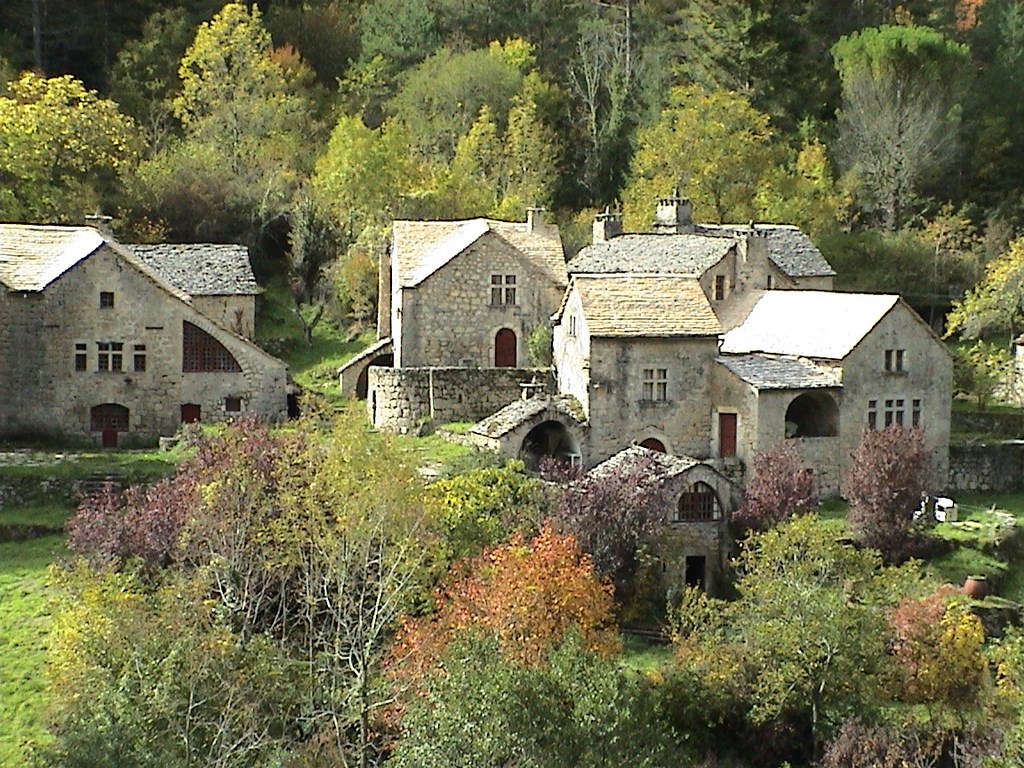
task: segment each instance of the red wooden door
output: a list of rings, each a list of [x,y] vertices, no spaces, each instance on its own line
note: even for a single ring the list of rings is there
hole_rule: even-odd
[[[737,437],[737,415],[734,413],[719,413],[719,457],[731,457],[736,455]]]
[[[495,338],[495,367],[516,367],[517,361],[517,341],[515,332],[510,329],[505,328],[498,331]]]
[[[118,443],[118,431],[115,429],[104,429],[101,431],[102,447],[105,448],[116,448]]]
[[[181,423],[187,424],[190,423],[198,423],[201,419],[201,406],[197,404],[181,404]]]

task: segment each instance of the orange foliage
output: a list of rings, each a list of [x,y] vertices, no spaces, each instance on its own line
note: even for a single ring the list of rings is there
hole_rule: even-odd
[[[431,668],[456,635],[477,630],[493,635],[506,658],[530,664],[541,664],[550,648],[563,641],[569,632],[577,632],[586,648],[599,653],[611,653],[618,649],[618,639],[612,624],[613,603],[611,583],[597,578],[589,555],[580,550],[574,536],[556,534],[548,524],[531,541],[520,535],[462,563],[453,579],[437,591],[435,615],[404,622],[392,653],[395,659],[404,659],[403,672],[417,678]]]
[[[955,9],[955,26],[958,31],[963,32],[973,29],[978,24],[978,14],[985,0],[958,0]]]

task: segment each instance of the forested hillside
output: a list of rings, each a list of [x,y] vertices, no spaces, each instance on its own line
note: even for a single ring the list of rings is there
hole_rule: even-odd
[[[555,212],[573,249],[583,243],[593,210],[621,203],[628,228],[647,227],[654,197],[678,189],[691,198],[700,221],[789,221],[809,230],[838,270],[841,288],[898,290],[935,320],[982,275],[986,263],[1003,252],[1019,227],[1024,187],[1020,84],[1024,74],[1024,6],[1015,0],[843,0],[827,3],[805,0],[266,0],[253,6],[196,0],[13,0],[0,6],[0,81],[9,83],[0,99],[0,220],[81,222],[84,212],[111,213],[122,240],[235,241],[250,244],[259,266],[288,268],[301,302],[338,298],[345,313],[367,316],[366,280],[392,217],[454,218],[484,215],[521,220],[525,206],[543,206]]]

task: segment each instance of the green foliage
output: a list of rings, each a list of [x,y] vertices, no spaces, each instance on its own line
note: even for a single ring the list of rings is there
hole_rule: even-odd
[[[989,342],[976,340],[969,345],[956,347],[954,351],[954,387],[957,394],[975,398],[978,409],[983,409],[994,396],[1007,387],[1013,368],[1013,361],[1005,347]]]
[[[831,48],[843,89],[843,106],[838,119],[841,138],[839,148],[846,170],[854,172],[861,192],[858,202],[865,210],[877,214],[883,227],[892,230],[902,225],[906,209],[926,174],[934,170],[951,152],[959,118],[957,106],[961,76],[968,59],[968,48],[948,39],[932,28],[909,25],[887,26],[865,29],[841,39]]]
[[[759,112],[741,95],[726,91],[705,92],[695,87],[677,87],[670,92],[667,106],[656,123],[640,130],[628,180],[623,195],[625,228],[636,230],[646,230],[652,201],[678,188],[692,201],[694,209],[701,219],[718,222],[751,220],[757,215],[753,202],[761,181],[776,162],[768,116]]]
[[[553,352],[552,347],[552,329],[546,325],[539,325],[529,335],[527,339],[527,355],[530,365],[536,367],[547,367],[551,365]]]
[[[417,64],[431,54],[440,46],[441,38],[437,26],[436,14],[427,0],[377,0],[364,5],[360,14],[360,56],[363,63],[379,57],[387,63],[387,68],[392,75]]]
[[[986,265],[984,274],[978,284],[968,291],[962,300],[954,303],[953,309],[947,317],[947,335],[958,333],[965,339],[977,339],[988,335],[1006,334],[1011,342],[1024,326],[1024,240],[1019,239],[1011,242],[1006,252]]]
[[[128,172],[137,160],[141,142],[135,122],[120,113],[115,103],[84,87],[82,83],[69,76],[48,79],[31,72],[26,72],[9,85],[9,95],[0,97],[0,204],[0,218],[9,221],[75,221],[87,210],[96,210],[111,195],[119,175]]]
[[[498,767],[513,764],[538,768],[570,766],[675,766],[688,759],[660,713],[658,688],[646,679],[583,651],[579,643],[571,640],[550,655],[545,664],[527,666],[504,660],[493,642],[468,636],[454,646],[445,657],[443,671],[428,680],[429,693],[413,701],[403,721],[403,732],[391,763],[401,767],[462,766]]]
[[[532,532],[539,530],[541,521],[551,505],[550,492],[540,481],[525,474],[522,462],[507,462],[503,467],[487,467],[462,473],[446,479],[441,479],[430,485],[428,493],[446,545],[444,555],[450,562],[479,554],[482,549],[502,543],[515,531]]]

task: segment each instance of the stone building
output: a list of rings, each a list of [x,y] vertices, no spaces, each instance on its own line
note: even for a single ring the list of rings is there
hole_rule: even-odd
[[[554,358],[558,390],[576,397],[589,427],[580,441],[583,465],[591,466],[634,444],[710,461],[739,477],[757,452],[789,438],[796,442],[825,494],[838,491],[840,478],[864,428],[896,423],[924,426],[938,486],[944,485],[948,462],[952,368],[949,354],[930,328],[897,296],[836,293],[830,290],[833,272],[809,239],[792,226],[760,225],[707,227],[691,224],[686,201],[673,198],[660,201],[654,234],[618,235],[615,219],[605,213],[595,224],[595,242],[570,262],[571,284],[554,319]]]
[[[487,414],[471,391],[513,391],[538,376],[538,371],[528,367],[528,340],[537,329],[550,328],[550,316],[557,308],[568,281],[563,248],[557,227],[543,222],[541,210],[530,209],[525,222],[507,222],[484,219],[460,221],[394,221],[391,250],[381,262],[377,342],[338,371],[342,393],[367,398],[369,414],[375,426],[404,432],[453,413],[475,420]],[[457,379],[465,384],[450,398],[439,382]],[[395,375],[383,369],[422,369],[422,374]]]
[[[0,376],[0,434],[7,436],[47,436],[91,439],[106,446],[155,442],[158,436],[174,433],[182,422],[218,420],[249,412],[269,421],[286,415],[286,366],[234,330],[232,321],[240,316],[239,330],[252,328],[247,301],[240,292],[251,283],[242,275],[249,262],[239,265],[227,290],[195,297],[173,282],[172,269],[155,269],[133,251],[92,228],[3,224],[0,230],[0,350],[5,363]],[[215,277],[207,266],[205,278]]]

